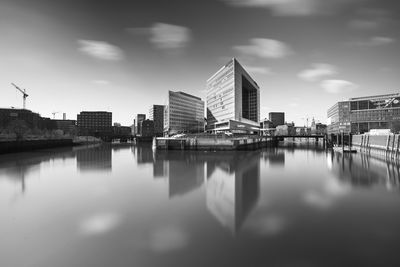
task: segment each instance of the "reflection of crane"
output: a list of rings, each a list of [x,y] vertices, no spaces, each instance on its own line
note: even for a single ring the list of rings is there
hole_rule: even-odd
[[[53,113],[52,111],[53,119],[55,119],[55,115],[61,112],[57,111],[54,111]]]
[[[26,99],[28,96],[28,94],[26,94],[26,89],[22,89],[17,86],[13,83],[11,83],[13,86],[23,94],[23,109],[27,108],[26,107]]]

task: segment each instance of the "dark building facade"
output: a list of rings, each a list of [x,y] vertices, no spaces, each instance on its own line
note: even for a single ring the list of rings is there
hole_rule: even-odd
[[[140,122],[140,126],[141,132],[139,134],[140,136],[145,137],[153,137],[155,133],[154,132],[154,122],[151,120],[147,119]]]
[[[104,111],[83,111],[77,115],[77,119],[78,135],[86,135],[99,136],[112,133],[112,113]]]
[[[0,129],[6,129],[11,122],[16,120],[24,122],[29,129],[38,129],[42,130],[46,129],[51,130],[56,128],[54,122],[49,118],[41,117],[40,114],[31,111],[26,109],[12,109],[4,108],[0,110]]]
[[[135,134],[137,135],[141,135],[141,122],[145,120],[146,120],[146,115],[144,114],[137,114],[135,121],[134,119],[135,123]]]
[[[76,120],[52,120],[52,121],[55,125],[55,129],[57,129],[61,130],[65,133],[67,133],[71,134],[76,132]]]
[[[273,125],[275,127],[280,125],[284,125],[285,123],[285,113],[283,112],[270,112],[269,115],[269,120]]]
[[[154,123],[154,135],[157,136],[161,136],[163,135],[164,121],[164,110],[165,106],[163,105],[152,105],[149,110],[149,119],[153,121]]]
[[[394,133],[398,133],[400,130],[400,94],[391,94],[371,96],[351,98],[347,101],[342,101],[337,103],[330,108],[327,113],[328,119],[327,128],[328,134],[347,133],[365,133],[372,129],[389,129]]]

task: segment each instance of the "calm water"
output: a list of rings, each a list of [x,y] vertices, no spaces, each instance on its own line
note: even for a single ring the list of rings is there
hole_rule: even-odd
[[[400,215],[399,166],[359,155],[343,156],[307,147],[268,149],[258,151],[228,152],[152,151],[150,146],[115,145],[86,148],[81,147],[0,156],[0,267],[37,266],[42,267],[131,266],[151,266],[400,266]]]

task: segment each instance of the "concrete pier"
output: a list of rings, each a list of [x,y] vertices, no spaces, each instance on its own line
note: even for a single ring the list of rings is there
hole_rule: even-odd
[[[276,145],[277,141],[270,137],[263,137],[259,136],[242,138],[240,137],[227,137],[223,138],[208,136],[210,137],[203,137],[175,138],[165,138],[161,137],[153,139],[153,149],[170,150],[197,150],[208,151],[231,150],[252,150],[264,147],[270,147]]]
[[[387,159],[392,160],[399,160],[400,156],[399,150],[400,148],[400,134],[379,135],[375,135],[363,134],[361,135],[353,135],[351,140],[352,144],[352,148],[353,148],[361,152],[369,155]]]

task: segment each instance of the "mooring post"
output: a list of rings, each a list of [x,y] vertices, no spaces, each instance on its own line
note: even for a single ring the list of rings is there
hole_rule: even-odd
[[[341,132],[341,138],[342,152],[344,151],[344,132]]]

